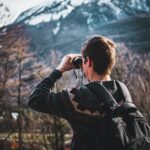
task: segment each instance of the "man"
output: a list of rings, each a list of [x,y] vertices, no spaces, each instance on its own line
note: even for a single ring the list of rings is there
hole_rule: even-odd
[[[64,118],[70,123],[74,133],[72,142],[71,146],[72,150],[97,150],[101,147],[97,144],[99,143],[97,136],[96,136],[99,125],[99,120],[104,116],[107,111],[107,107],[103,101],[96,92],[97,88],[95,86],[96,83],[103,85],[113,96],[119,105],[125,101],[125,96],[121,90],[121,85],[125,89],[128,94],[128,91],[124,84],[117,81],[110,78],[111,72],[115,62],[116,47],[113,41],[105,37],[100,36],[96,35],[84,43],[82,50],[82,70],[85,75],[86,79],[91,82],[87,84],[78,88],[74,88],[70,91],[64,90],[58,93],[51,92],[48,90],[52,89],[56,81],[61,77],[64,72],[74,69],[75,67],[71,61],[80,54],[69,54],[63,57],[62,61],[54,71],[40,83],[36,87],[33,92],[30,96],[28,102],[29,107],[37,111],[54,115]],[[127,99],[131,101],[130,95]]]

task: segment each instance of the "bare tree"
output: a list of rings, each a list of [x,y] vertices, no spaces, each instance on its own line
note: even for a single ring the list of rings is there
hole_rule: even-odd
[[[10,31],[5,32],[4,36],[2,37],[1,38],[0,60],[1,67],[0,69],[1,75],[0,73],[1,78],[0,81],[0,95],[1,99],[0,101],[1,107],[0,105],[1,111],[1,115],[2,115],[9,112],[11,117],[13,111],[18,113],[17,123],[18,125],[18,131],[19,147],[21,150],[22,144],[22,116],[23,110],[21,104],[22,98],[27,96],[27,93],[23,92],[22,93],[22,89],[25,84],[24,84],[22,79],[23,69],[23,64],[25,59],[31,56],[31,54],[27,53],[28,45],[28,41],[26,37],[24,35],[24,29],[20,27],[17,27]],[[11,111],[7,111],[10,109],[11,107]]]
[[[149,68],[150,64],[150,53],[139,53],[128,50],[124,44],[120,44],[119,47],[118,51],[117,62],[113,72],[113,76],[114,78],[122,81],[126,84],[129,89],[134,102],[141,111],[147,118],[150,122],[150,110],[149,112],[150,106],[150,88],[149,90],[150,82],[149,78],[150,76],[150,72]]]

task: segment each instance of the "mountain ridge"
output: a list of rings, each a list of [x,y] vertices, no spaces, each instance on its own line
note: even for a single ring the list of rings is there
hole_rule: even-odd
[[[138,1],[141,5],[141,8],[136,8],[132,10],[130,5],[127,2],[127,8],[121,8],[126,4],[121,0],[118,4],[115,0],[109,1],[112,3],[103,3],[100,1],[93,1],[88,3],[84,3],[79,6],[77,6],[69,13],[65,17],[61,17],[55,20],[52,19],[47,22],[44,21],[35,25],[31,25],[28,21],[32,20],[35,17],[40,17],[40,14],[46,13],[51,14],[52,12],[56,13],[66,8],[66,6],[71,5],[71,0],[68,0],[63,3],[64,5],[61,6],[62,2],[58,1],[52,5],[48,5],[44,4],[44,6],[40,5],[26,11],[22,13],[14,23],[0,29],[3,33],[3,30],[7,32],[18,26],[22,26],[25,30],[25,34],[29,37],[29,50],[35,53],[40,57],[42,56],[46,56],[50,50],[56,50],[64,52],[62,53],[74,52],[78,52],[83,42],[89,35],[98,34],[110,37],[117,43],[125,43],[128,48],[142,52],[148,52],[150,46],[149,42],[150,36],[150,18],[149,7],[150,5],[146,5],[146,0],[142,4]],[[120,16],[124,16],[120,19],[118,16],[118,12],[120,12]],[[118,7],[117,11],[112,7]],[[131,3],[135,2],[134,0],[130,0]],[[145,12],[143,13],[144,8]],[[24,15],[27,13],[27,16]],[[140,43],[142,43],[140,47]]]

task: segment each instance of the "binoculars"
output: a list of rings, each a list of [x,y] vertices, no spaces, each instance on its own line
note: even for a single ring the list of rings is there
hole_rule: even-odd
[[[73,58],[72,62],[76,69],[80,69],[82,66],[82,57],[81,56],[77,56]]]

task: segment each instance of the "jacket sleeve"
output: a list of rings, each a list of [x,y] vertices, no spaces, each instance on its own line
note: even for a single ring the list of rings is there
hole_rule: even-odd
[[[61,117],[66,118],[67,118],[67,113],[68,115],[70,107],[69,104],[69,95],[67,91],[63,91],[58,93],[51,92],[50,88],[51,89],[52,89],[56,80],[60,78],[62,75],[60,71],[56,70],[55,69],[52,73],[37,85],[29,97],[27,104],[29,107],[35,110],[40,112],[47,113]]]

